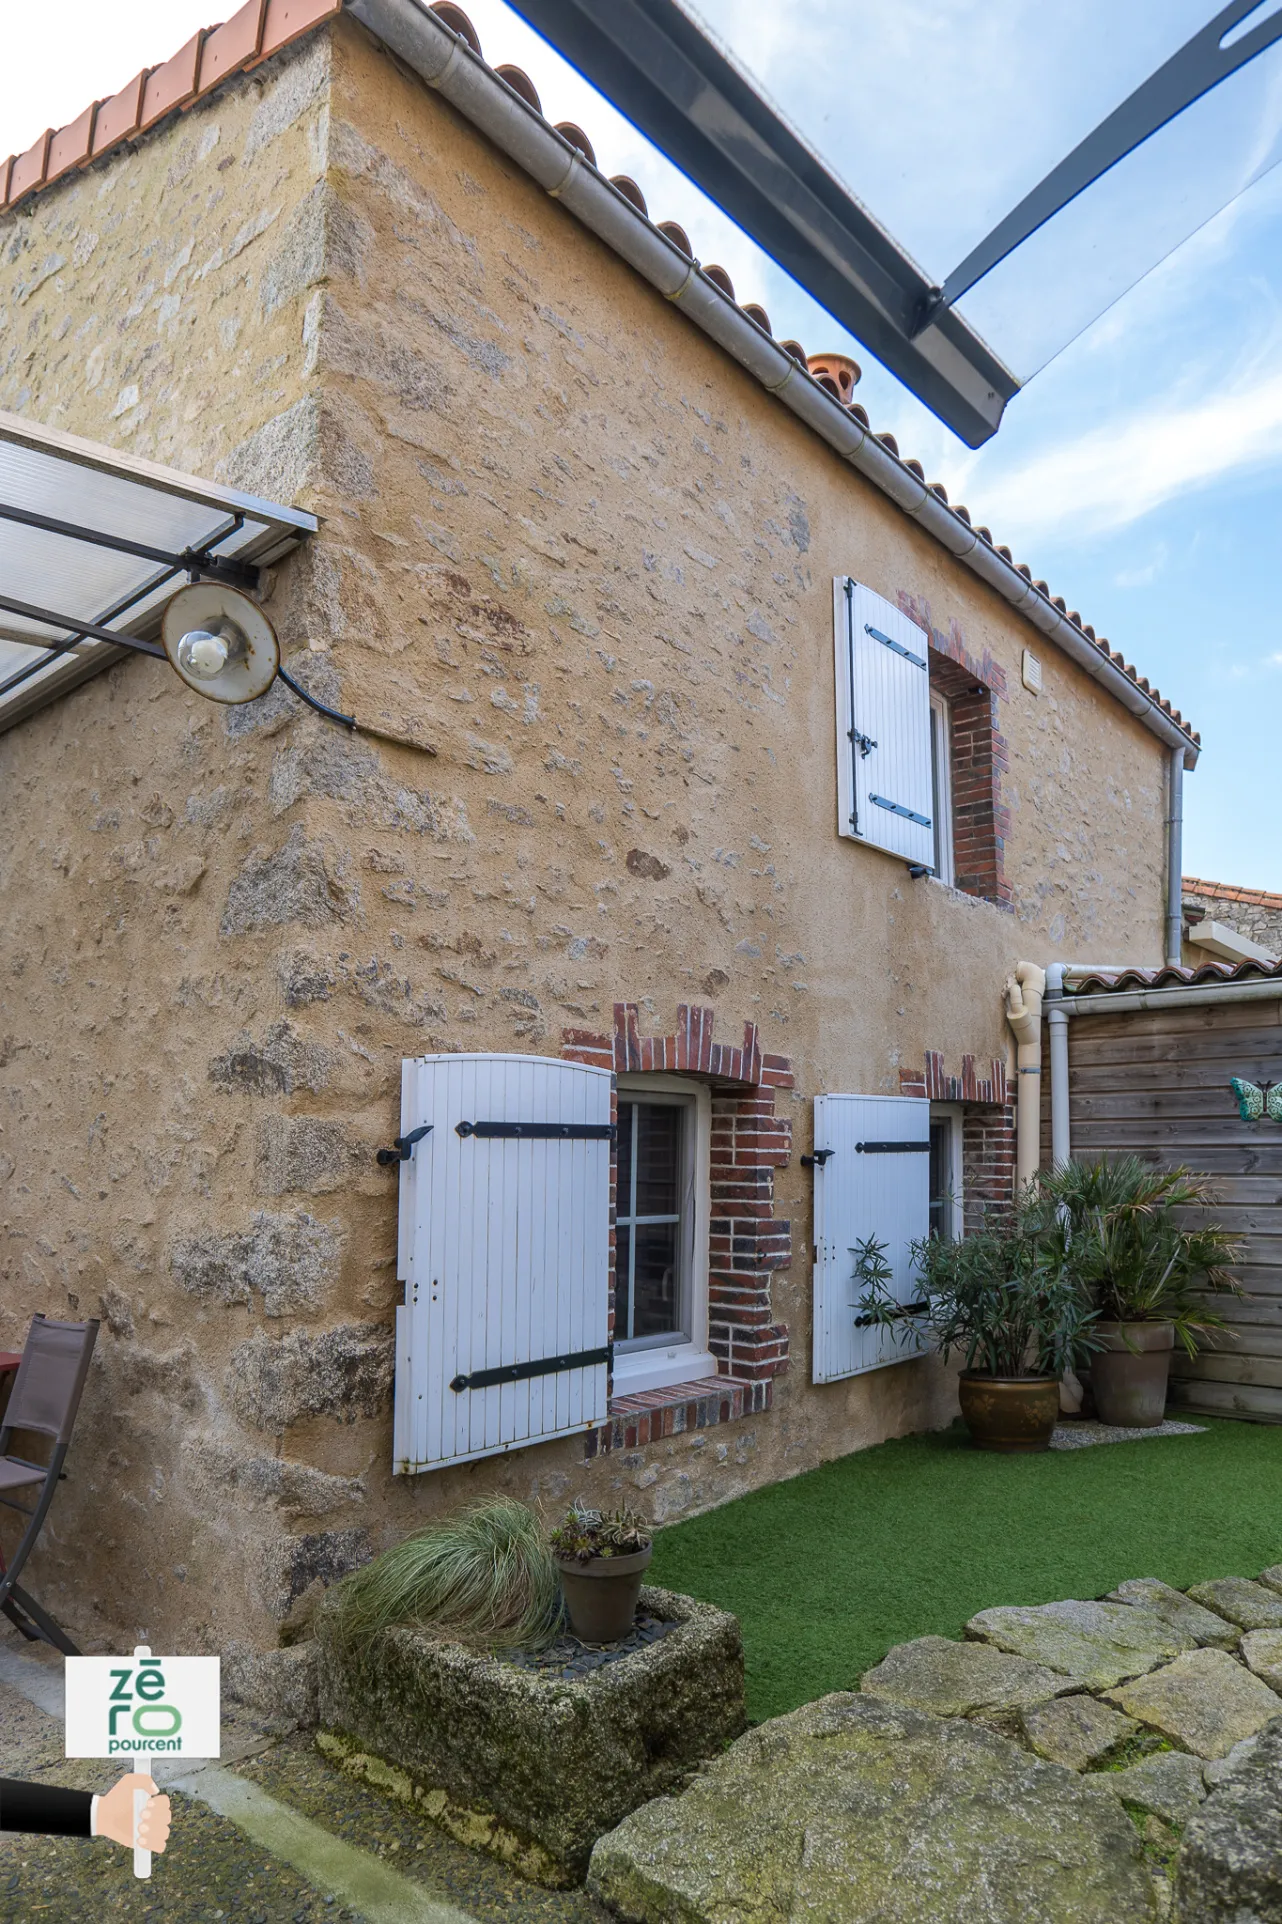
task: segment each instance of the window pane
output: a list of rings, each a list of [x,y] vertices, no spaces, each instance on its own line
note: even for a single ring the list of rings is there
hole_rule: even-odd
[[[671,1223],[638,1226],[633,1233],[636,1239],[634,1288],[635,1302],[631,1335],[637,1338],[663,1334],[679,1330],[680,1316],[677,1253],[678,1225]]]
[[[679,1193],[682,1110],[677,1105],[640,1103],[635,1106],[636,1152],[636,1203],[632,1213],[639,1217],[676,1214],[680,1207]]]
[[[618,1217],[631,1216],[631,1181],[634,1114],[636,1105],[628,1102],[620,1102],[618,1108],[617,1173],[617,1190],[616,1209]]]
[[[949,1240],[952,1233],[952,1190],[951,1124],[948,1120],[931,1121],[929,1136],[929,1235]]]

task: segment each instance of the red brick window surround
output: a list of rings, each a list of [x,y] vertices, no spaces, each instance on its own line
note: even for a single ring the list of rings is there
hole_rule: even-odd
[[[774,1216],[774,1170],[787,1164],[791,1153],[791,1121],[775,1116],[775,1091],[793,1087],[792,1065],[786,1057],[763,1054],[756,1024],[744,1024],[742,1043],[732,1045],[713,1041],[714,1010],[680,1005],[675,1030],[667,1036],[641,1036],[638,1004],[616,1003],[610,1036],[575,1028],[563,1030],[562,1057],[611,1069],[615,1075],[676,1074],[708,1082],[711,1098],[708,1348],[717,1360],[717,1378],[621,1398],[611,1408],[611,1421],[589,1438],[588,1453],[633,1445],[770,1407],[772,1379],[788,1367],[788,1327],[773,1320],[770,1277],[791,1262],[791,1224]],[[611,1252],[615,1247],[616,1168],[611,1160]],[[614,1334],[614,1300],[611,1288],[609,1327]]]
[[[922,1069],[900,1067],[900,1094],[962,1106],[962,1209],[964,1234],[978,1231],[993,1213],[1008,1209],[1015,1193],[1015,1097],[1003,1061],[993,1060],[988,1077],[977,1076],[974,1056],[963,1055],[960,1075],[947,1075],[943,1053],[927,1050]]]
[[[1009,910],[1012,892],[1005,876],[1004,852],[1011,819],[1001,793],[1002,779],[1009,766],[1008,746],[999,729],[998,703],[1007,699],[1006,670],[986,651],[977,657],[968,649],[962,631],[954,620],[947,632],[933,624],[928,601],[903,591],[897,596],[899,609],[928,633],[930,686],[946,700],[949,708],[954,887]]]

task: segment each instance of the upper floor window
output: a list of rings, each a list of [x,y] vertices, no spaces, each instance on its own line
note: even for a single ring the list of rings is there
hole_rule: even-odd
[[[933,868],[939,880],[951,886],[954,880],[951,744],[951,711],[946,697],[932,689],[930,693],[930,730],[932,802]]]

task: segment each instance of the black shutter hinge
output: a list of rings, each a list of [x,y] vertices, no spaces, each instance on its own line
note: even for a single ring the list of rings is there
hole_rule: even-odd
[[[380,1166],[391,1166],[410,1160],[414,1145],[430,1133],[433,1125],[423,1125],[406,1135],[394,1137],[393,1147],[377,1150],[376,1160]]]
[[[816,1149],[812,1154],[803,1154],[799,1159],[802,1167],[807,1168],[817,1167],[822,1168],[835,1153],[831,1148]]]

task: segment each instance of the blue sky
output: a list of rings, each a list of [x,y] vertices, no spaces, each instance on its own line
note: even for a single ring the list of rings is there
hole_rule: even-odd
[[[936,421],[526,27],[502,0],[472,0],[468,8],[490,61],[524,66],[551,117],[583,124],[606,171],[633,175],[656,217],[681,220],[700,258],[727,267],[740,298],[764,302],[778,336],[795,336],[812,352],[845,346],[865,368],[859,396],[878,429],[888,429],[959,499],[1185,711],[1204,738],[1203,760],[1186,785],[1186,872],[1282,890],[1282,854],[1269,781],[1282,717],[1282,624],[1276,580],[1282,545],[1282,168],[1267,171],[1282,149],[1282,57],[1265,56],[1240,83],[1229,83],[1053,236],[1030,260],[975,294],[971,317],[1025,371],[1101,311],[1016,397],[994,442],[973,454]],[[939,279],[1012,203],[1147,73],[1216,10],[1211,0],[1077,0],[1070,9],[1019,0],[702,0],[702,14],[845,181]],[[49,0],[6,23],[8,59],[0,76],[0,154],[28,143],[169,53],[208,18],[206,0]],[[1115,302],[1107,300],[1149,266],[1148,235],[1178,238],[1258,171],[1264,176]]]

